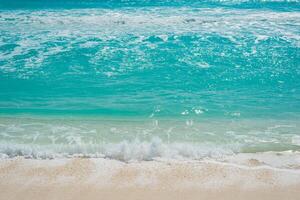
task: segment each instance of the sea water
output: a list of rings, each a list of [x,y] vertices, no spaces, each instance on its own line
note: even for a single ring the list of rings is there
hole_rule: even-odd
[[[108,0],[0,0],[0,152],[2,156],[22,156],[34,158],[68,157],[78,155],[93,157],[105,157],[123,160],[149,160],[159,157],[187,159],[200,159],[204,157],[217,157],[239,153],[295,151],[300,151],[300,0],[294,0]]]

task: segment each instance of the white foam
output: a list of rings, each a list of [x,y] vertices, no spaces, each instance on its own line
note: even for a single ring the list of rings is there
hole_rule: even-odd
[[[157,137],[154,137],[150,142],[135,140],[131,142],[127,141],[126,140],[118,143],[107,143],[95,145],[96,144],[81,144],[82,142],[76,140],[77,144],[61,145],[48,145],[12,144],[7,143],[0,145],[0,153],[7,155],[9,157],[22,156],[30,158],[37,158],[41,159],[59,157],[71,157],[75,156],[92,157],[105,157],[124,161],[135,160],[139,161],[144,160],[152,160],[156,158],[189,159],[200,159],[205,157],[218,158],[227,155],[233,154],[232,147],[221,146],[217,147],[215,145],[205,144],[200,145],[189,143],[165,143]]]
[[[293,136],[292,139],[292,143],[296,145],[300,146],[300,136]]]
[[[196,38],[200,35],[203,40],[209,40],[209,35],[217,35],[222,38],[226,38],[235,45],[244,45],[250,38],[257,45],[269,39],[279,38],[290,43],[296,47],[300,46],[299,30],[300,24],[300,13],[295,11],[286,12],[267,10],[250,10],[215,8],[173,8],[154,8],[117,10],[105,9],[88,9],[49,11],[2,11],[0,14],[0,30],[5,30],[6,34],[4,37],[9,40],[10,44],[18,45],[13,50],[0,54],[0,59],[5,62],[0,68],[5,73],[12,73],[17,74],[17,77],[25,79],[45,73],[40,69],[50,58],[76,48],[97,48],[97,42],[88,40],[91,38],[97,38],[104,42],[112,40],[128,44],[138,44],[145,45],[150,48],[156,48],[157,43],[147,40],[152,37],[158,38],[163,42],[169,42],[170,37],[176,41],[180,40],[180,36],[194,34]],[[99,45],[99,51],[89,58],[89,62],[94,65],[99,65],[103,57],[111,58],[115,53],[113,49],[108,49],[104,51],[105,47]],[[109,77],[133,70],[131,66],[127,64],[128,62],[123,62],[118,70],[114,71],[101,71],[101,69],[95,69],[96,73],[101,73]],[[196,61],[192,60],[195,56],[185,58],[181,61],[191,64],[200,68],[207,68],[214,67],[202,60]],[[53,41],[60,41],[62,37],[67,42],[60,46],[52,47],[43,46]],[[142,50],[138,48],[132,50],[141,59],[146,52],[139,52]],[[128,51],[127,48],[121,49],[125,55]],[[252,53],[257,53],[259,50],[253,50]],[[127,40],[131,36],[136,39]],[[14,59],[19,56],[18,62]],[[250,53],[243,53],[247,56]],[[4,19],[14,19],[13,21]],[[29,58],[27,57],[34,52]]]

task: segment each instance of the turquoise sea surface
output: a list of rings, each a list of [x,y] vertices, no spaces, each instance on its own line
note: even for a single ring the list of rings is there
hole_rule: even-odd
[[[5,157],[23,156],[33,158],[69,157],[79,155],[90,157],[105,157],[123,160],[149,160],[159,157],[187,159],[200,159],[204,157],[215,157],[238,153],[276,151],[300,151],[300,0],[294,0],[28,0],[0,0],[0,154]]]

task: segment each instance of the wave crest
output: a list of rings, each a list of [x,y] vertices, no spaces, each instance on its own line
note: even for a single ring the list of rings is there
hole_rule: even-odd
[[[118,143],[111,143],[94,145],[86,145],[88,144],[80,145],[37,145],[13,144],[0,144],[0,154],[4,157],[10,157],[24,156],[25,158],[44,159],[48,159],[70,157],[98,157],[114,159],[124,161],[130,161],[134,160],[139,161],[149,161],[157,158],[178,159],[187,159],[198,160],[207,157],[214,158],[218,158],[226,155],[230,155],[234,154],[234,150],[238,151],[238,146],[231,146],[219,145],[217,148],[215,145],[207,144],[203,144],[199,145],[190,143],[164,143],[159,137],[154,137],[150,142],[140,141],[137,139],[131,142],[126,140]]]

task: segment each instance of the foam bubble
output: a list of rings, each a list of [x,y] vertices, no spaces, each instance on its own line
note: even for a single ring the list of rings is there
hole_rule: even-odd
[[[190,159],[199,159],[207,157],[216,158],[226,155],[233,154],[232,148],[228,148],[225,146],[216,147],[209,144],[203,144],[181,143],[177,142],[173,143],[165,143],[159,137],[154,137],[151,141],[147,142],[145,141],[141,141],[137,139],[131,142],[126,140],[118,143],[108,143],[95,145],[95,144],[87,145],[89,144],[79,144],[82,142],[77,142],[78,144],[70,145],[37,145],[15,144],[10,144],[8,143],[0,145],[0,153],[9,157],[23,156],[27,158],[51,159],[57,157],[74,157],[78,156],[89,157],[105,157],[124,161],[137,160],[139,161],[144,160],[152,160],[156,158]]]

